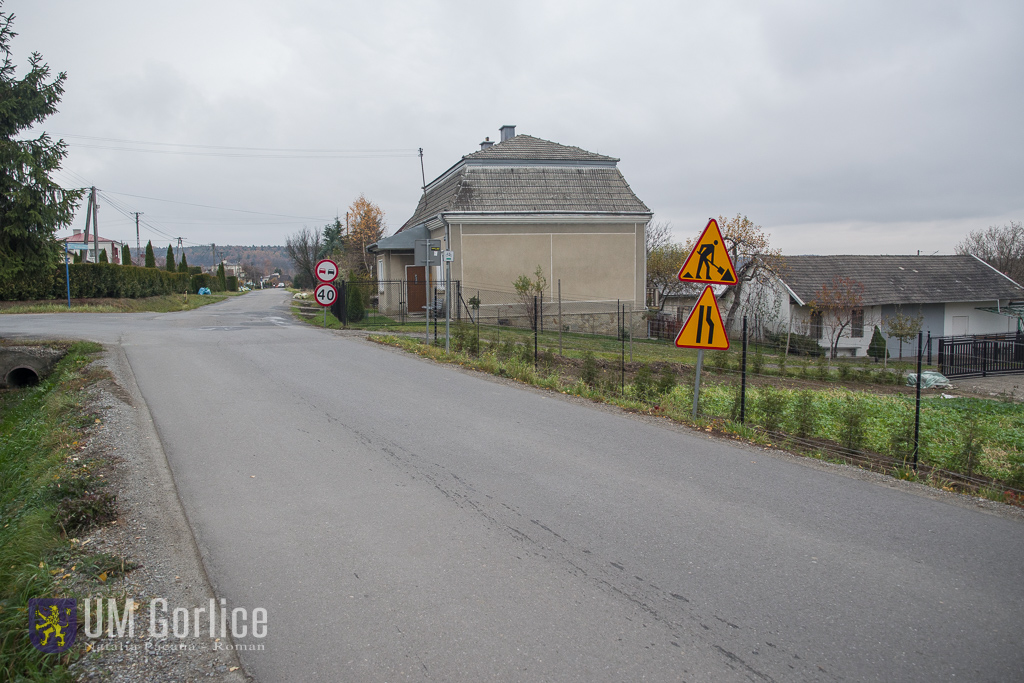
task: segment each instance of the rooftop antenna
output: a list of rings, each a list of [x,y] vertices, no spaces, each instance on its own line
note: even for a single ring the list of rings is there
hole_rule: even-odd
[[[425,174],[423,158],[423,148],[418,148],[419,157],[421,164],[422,190],[425,194]]]

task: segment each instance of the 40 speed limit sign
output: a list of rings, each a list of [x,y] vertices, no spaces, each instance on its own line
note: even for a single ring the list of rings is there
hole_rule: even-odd
[[[326,283],[321,283],[315,288],[314,297],[318,304],[326,308],[331,306],[337,298],[337,290],[334,285]]]

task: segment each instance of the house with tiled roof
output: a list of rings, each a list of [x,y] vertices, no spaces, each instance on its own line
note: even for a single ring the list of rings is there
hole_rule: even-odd
[[[1021,327],[1024,314],[1024,287],[973,255],[797,255],[784,257],[784,264],[764,292],[751,287],[745,296],[744,308],[760,318],[760,323],[774,332],[802,334],[817,338],[823,347],[828,347],[830,334],[827,316],[823,318],[815,304],[821,298],[822,289],[843,278],[851,284],[860,304],[843,319],[849,323],[839,336],[838,352],[845,355],[865,355],[876,324],[885,334],[885,322],[899,313],[921,319],[920,331],[931,338],[1016,332]],[[899,339],[887,338],[887,348],[893,357],[899,356]],[[916,355],[916,342],[902,345],[904,356]]]
[[[375,256],[378,280],[423,282],[423,267],[413,262],[416,240],[439,239],[443,249],[452,251],[451,278],[461,282],[463,292],[513,292],[512,282],[521,275],[532,275],[539,265],[548,284],[548,300],[560,279],[563,298],[578,301],[624,301],[641,311],[645,292],[645,228],[652,215],[647,206],[636,196],[617,167],[618,159],[515,132],[514,126],[502,126],[500,142],[483,141],[480,150],[464,156],[426,186],[414,212],[395,234],[368,247]],[[408,312],[416,313],[422,307],[410,285]],[[430,272],[431,282],[442,278],[441,266]]]
[[[90,235],[88,243],[89,249],[81,251],[84,261],[91,263],[98,261],[98,253],[94,247],[98,246],[99,252],[106,252],[108,262],[121,264],[121,255],[124,243],[100,236]],[[66,242],[70,245],[79,244],[84,244],[85,238],[83,231],[75,228],[71,236],[63,238],[61,242]],[[94,241],[98,243],[94,246]],[[77,253],[72,250],[72,254]]]

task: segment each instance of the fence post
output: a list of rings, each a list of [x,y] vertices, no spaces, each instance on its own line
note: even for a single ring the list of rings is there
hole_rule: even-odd
[[[741,386],[740,419],[741,424],[745,424],[745,396],[746,378],[747,356],[747,346],[748,342],[747,333],[747,317],[745,314],[743,318],[742,337],[742,354],[741,377]]]
[[[918,468],[920,425],[921,390],[922,380],[921,376],[922,368],[922,359],[923,349],[922,347],[923,333],[919,331],[918,338],[917,370],[916,393],[915,417],[914,440],[913,467],[916,473]]]
[[[988,340],[983,340],[981,349],[982,361],[982,376],[985,377],[987,376],[988,364]]]
[[[698,349],[697,360],[695,368],[695,380],[693,400],[692,417],[695,421],[697,419],[699,402],[700,378],[702,363],[703,361],[704,349]]]
[[[621,300],[617,300],[617,309],[618,335],[620,339],[621,350],[620,355],[620,394],[624,395],[624,368],[625,346],[625,336],[623,333],[624,307],[621,303]]]
[[[558,278],[558,314],[559,336],[559,356],[563,355],[562,330],[563,330],[562,311],[561,281]]]
[[[931,366],[932,364],[932,337],[929,329],[927,337],[926,365]]]
[[[538,322],[537,318],[538,310],[538,298],[535,294],[533,304],[533,326],[535,347],[534,350],[534,369],[537,370],[538,360]]]
[[[437,300],[437,289],[435,285],[433,289],[433,299],[428,304],[428,315],[433,317],[434,321],[434,342],[436,343],[438,338],[437,321],[437,317],[435,309]],[[428,330],[429,328],[429,321],[428,323]]]

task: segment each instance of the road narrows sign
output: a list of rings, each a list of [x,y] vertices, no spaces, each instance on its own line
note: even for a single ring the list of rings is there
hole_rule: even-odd
[[[675,347],[718,350],[728,350],[729,342],[717,302],[712,289],[709,284],[705,288],[675,340]]]
[[[314,291],[314,297],[318,304],[326,308],[331,306],[337,298],[337,290],[333,284],[325,283],[319,283]]]
[[[338,277],[338,267],[336,263],[329,259],[323,259],[317,262],[314,270],[316,277],[320,282],[327,283],[333,282]]]
[[[677,274],[680,281],[723,285],[736,285],[736,272],[716,219],[710,219],[707,225]]]

